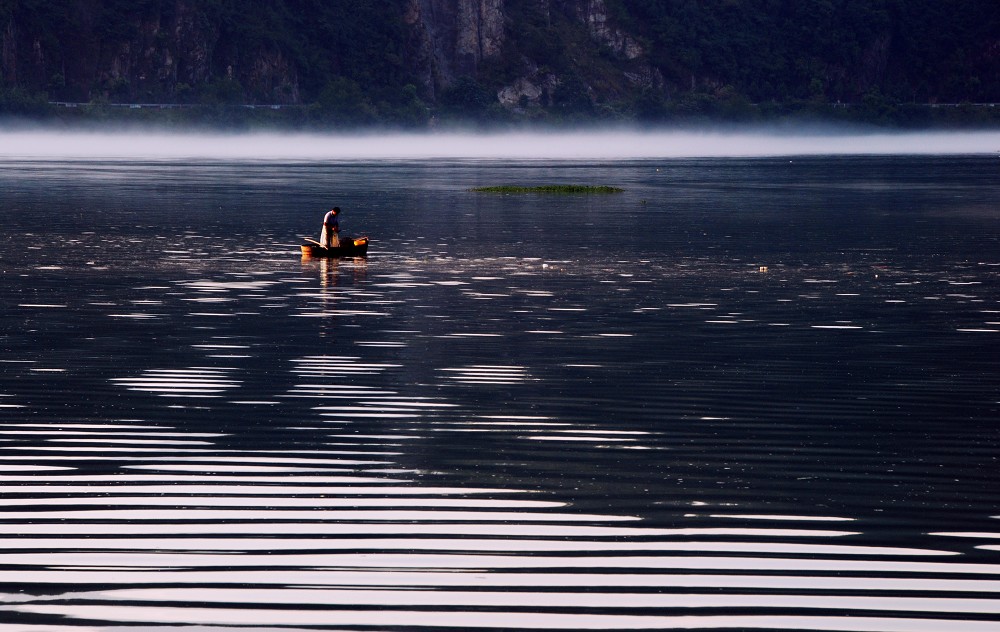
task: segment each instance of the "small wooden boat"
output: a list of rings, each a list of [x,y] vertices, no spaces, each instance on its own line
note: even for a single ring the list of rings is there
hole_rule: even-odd
[[[301,244],[301,251],[303,256],[310,257],[332,258],[347,257],[362,257],[366,256],[369,240],[367,236],[353,238],[345,238],[340,240],[340,246],[330,248],[322,246],[319,242],[311,239],[305,239],[307,243]]]

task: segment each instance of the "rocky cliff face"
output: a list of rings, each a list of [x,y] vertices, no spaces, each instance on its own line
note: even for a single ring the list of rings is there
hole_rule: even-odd
[[[645,51],[635,38],[621,30],[609,20],[607,7],[604,0],[577,0],[575,12],[581,22],[586,25],[589,33],[594,40],[606,46],[622,59],[635,60],[645,55]]]
[[[432,95],[452,84],[456,78],[463,76],[476,77],[481,62],[497,58],[501,55],[505,39],[505,19],[503,11],[504,0],[409,0],[404,19],[410,30],[412,51],[411,67],[421,78],[425,89]]]
[[[577,30],[591,40],[593,52],[590,57],[572,55],[554,71],[550,58],[523,58],[523,74],[499,89],[498,100],[508,108],[552,105],[557,90],[571,82],[582,82],[590,99],[594,101],[622,96],[625,91],[647,88],[662,91],[664,87],[663,76],[649,63],[648,52],[636,38],[617,25],[610,16],[604,0],[529,0],[535,3],[538,14],[543,16],[553,35],[560,33],[571,38]],[[610,53],[610,59],[595,59],[600,48]]]
[[[16,13],[0,24],[0,85],[14,85],[48,93],[50,98],[69,101],[180,102],[191,99],[293,104],[317,98],[315,94],[302,95],[299,77],[301,69],[288,47],[262,41],[246,42],[220,22],[208,19],[200,3],[190,0],[176,0],[157,11],[126,16],[113,32],[102,21],[99,0],[66,0],[72,11],[54,41],[20,21]],[[571,73],[587,82],[588,60],[578,59],[554,72],[552,59],[531,55],[517,49],[523,26],[512,21],[509,9],[527,6],[546,23],[547,37],[557,37],[553,25],[559,25],[563,34],[577,32],[610,51],[617,61],[620,87],[639,84],[662,85],[662,80],[644,60],[646,53],[638,40],[613,23],[604,0],[398,0],[407,35],[404,66],[421,83],[421,91],[431,103],[460,77],[480,79],[484,68],[506,63],[503,73],[494,73],[491,82],[500,102],[509,107],[551,103],[553,93]],[[599,94],[590,86],[591,97]]]
[[[426,92],[433,96],[453,84],[458,77],[479,77],[483,64],[507,58],[509,75],[511,58],[520,71],[497,89],[497,99],[508,108],[551,104],[554,92],[566,79],[566,72],[587,75],[586,60],[577,60],[580,68],[552,71],[553,59],[511,53],[521,35],[522,25],[510,21],[507,3],[527,4],[554,38],[553,19],[571,22],[571,27],[586,34],[596,45],[607,47],[618,61],[619,84],[625,86],[651,86],[662,89],[663,79],[645,60],[646,52],[636,38],[619,28],[610,17],[604,0],[409,0],[405,18],[411,34],[411,67],[420,79]]]

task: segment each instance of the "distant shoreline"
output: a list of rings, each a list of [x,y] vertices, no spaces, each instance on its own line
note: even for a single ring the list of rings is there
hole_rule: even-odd
[[[382,120],[360,125],[325,117],[314,104],[220,104],[45,101],[14,107],[0,105],[0,126],[89,126],[112,128],[123,126],[145,126],[182,131],[256,131],[265,130],[331,132],[370,131],[423,131],[441,129],[476,129],[481,131],[598,128],[617,125],[652,127],[779,125],[813,124],[869,127],[888,130],[928,131],[974,129],[1000,129],[1000,103],[922,103],[884,104],[876,111],[863,104],[798,102],[751,104],[727,115],[691,114],[666,115],[655,119],[586,117],[567,120],[555,118],[529,119],[512,115],[499,118],[477,118],[431,113],[418,122]]]

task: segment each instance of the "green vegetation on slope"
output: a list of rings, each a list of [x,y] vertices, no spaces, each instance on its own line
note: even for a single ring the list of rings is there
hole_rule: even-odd
[[[653,63],[678,90],[694,78],[696,90],[729,89],[753,102],[797,100],[856,103],[873,92],[898,102],[991,102],[1000,100],[1000,4],[994,0],[964,0],[955,4],[933,0],[700,0],[606,0],[618,9],[616,14],[630,29],[642,34],[650,46]]]

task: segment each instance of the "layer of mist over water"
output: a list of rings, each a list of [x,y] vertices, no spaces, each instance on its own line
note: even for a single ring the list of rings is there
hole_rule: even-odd
[[[756,629],[980,632],[1000,627],[1000,470],[1000,387],[1000,186],[993,154],[603,160],[227,159],[218,153],[192,162],[145,148],[142,159],[48,156],[0,163],[0,275],[0,625],[21,632],[82,632],[86,630]],[[302,259],[300,238],[317,237],[322,214],[334,203],[344,208],[343,229],[373,238],[367,259]],[[469,191],[484,184],[615,184],[625,192],[598,196],[490,195]]]
[[[748,131],[732,132],[629,131],[471,134],[451,133],[376,135],[278,134],[260,133],[213,135],[156,133],[16,132],[0,132],[0,159],[198,159],[281,160],[463,159],[587,160],[722,157],[848,155],[907,155],[1000,154],[1000,131],[921,133],[851,132],[833,131]]]

